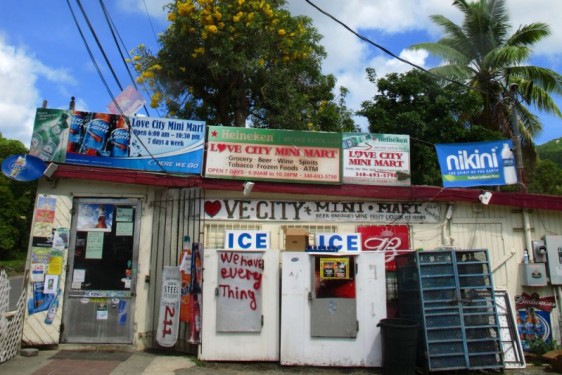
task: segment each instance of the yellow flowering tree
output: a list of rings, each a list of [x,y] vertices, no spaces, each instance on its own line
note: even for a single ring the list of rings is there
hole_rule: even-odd
[[[147,83],[152,92],[151,106],[164,108],[170,116],[205,120],[209,123],[243,127],[249,123],[256,127],[324,130],[329,131],[343,130],[352,131],[354,127],[350,112],[345,105],[345,89],[336,97],[333,92],[336,82],[334,76],[321,74],[321,64],[326,54],[319,43],[321,36],[312,26],[310,18],[292,16],[285,7],[285,0],[179,0],[167,6],[170,26],[159,38],[161,49],[154,54],[141,45],[134,52],[133,65],[139,74],[138,80]]]

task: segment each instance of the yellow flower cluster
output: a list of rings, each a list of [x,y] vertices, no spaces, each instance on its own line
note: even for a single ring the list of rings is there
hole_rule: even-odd
[[[150,105],[153,108],[157,108],[159,105],[163,97],[161,92],[157,91],[152,95]]]
[[[197,55],[204,55],[205,53],[205,48],[203,47],[197,47],[199,48],[195,48],[193,54],[192,52],[192,57],[195,58],[199,56]]]

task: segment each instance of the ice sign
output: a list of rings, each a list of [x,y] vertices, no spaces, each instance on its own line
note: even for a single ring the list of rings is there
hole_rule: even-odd
[[[361,250],[361,234],[357,233],[345,234],[323,233],[318,233],[316,236],[316,245],[320,248],[335,248],[339,251],[350,252],[357,252]]]
[[[225,249],[230,250],[267,250],[270,246],[270,237],[269,232],[263,231],[239,230],[226,231],[225,244]]]

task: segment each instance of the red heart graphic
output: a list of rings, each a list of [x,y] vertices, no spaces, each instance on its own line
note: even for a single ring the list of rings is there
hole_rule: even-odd
[[[224,144],[218,144],[217,147],[219,151],[219,152],[223,152],[226,148],[226,145]]]
[[[211,217],[213,217],[220,211],[221,207],[221,203],[217,200],[218,201],[207,201],[204,203],[204,207],[205,213]]]

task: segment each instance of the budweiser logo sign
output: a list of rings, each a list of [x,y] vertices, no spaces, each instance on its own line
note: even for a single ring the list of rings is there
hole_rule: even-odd
[[[554,296],[544,297],[539,297],[539,295],[535,293],[533,295],[529,295],[523,292],[520,296],[516,296],[516,309],[532,308],[531,307],[542,310],[548,312],[552,311],[556,304]]]

